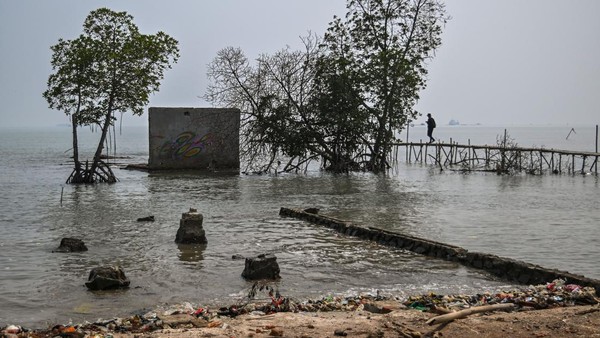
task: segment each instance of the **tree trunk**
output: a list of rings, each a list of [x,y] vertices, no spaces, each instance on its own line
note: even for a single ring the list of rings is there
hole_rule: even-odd
[[[81,171],[81,165],[79,161],[78,145],[77,122],[76,115],[75,113],[72,117],[72,131],[73,137],[72,135],[73,149],[73,156],[75,168],[75,170],[78,176],[80,175]]]
[[[77,132],[78,122],[78,117],[80,106],[79,102],[76,112],[71,115],[72,131],[73,157],[74,165],[74,169],[70,177],[67,179],[66,183],[70,184],[71,183],[75,184],[78,183],[85,183],[86,173],[82,170],[81,163],[79,160],[78,143],[78,136]]]
[[[101,157],[109,127],[110,127],[112,119],[112,110],[109,106],[108,112],[105,117],[103,125],[102,130],[101,136],[94,156],[92,164],[88,173],[87,172],[88,176],[85,183],[96,183],[95,176],[99,177],[102,182],[112,183],[116,182],[116,178],[108,166],[101,159]],[[101,168],[105,166],[108,168]]]

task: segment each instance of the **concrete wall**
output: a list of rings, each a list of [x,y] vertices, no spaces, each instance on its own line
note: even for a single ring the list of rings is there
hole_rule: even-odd
[[[239,169],[239,141],[240,111],[236,109],[210,108],[185,108],[151,107],[149,111],[149,169]]]
[[[517,260],[484,253],[470,252],[463,248],[425,239],[371,227],[367,228],[353,225],[348,222],[334,218],[307,212],[303,210],[285,208],[281,207],[280,216],[292,217],[308,221],[312,223],[322,225],[347,235],[378,242],[380,244],[407,250],[420,254],[456,262],[471,267],[484,270],[504,279],[526,285],[533,284],[542,284],[558,279],[563,279],[569,284],[576,284],[583,286],[595,287],[596,295],[600,296],[600,280],[588,278],[584,276],[554,269],[549,269],[536,265]]]

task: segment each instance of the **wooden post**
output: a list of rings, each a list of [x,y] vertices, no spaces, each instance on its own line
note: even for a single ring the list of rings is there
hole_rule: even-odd
[[[559,173],[562,173],[562,154],[559,154],[559,170],[558,168]]]
[[[598,125],[596,125],[596,155],[598,152]],[[596,161],[595,159],[594,163],[596,174],[597,177],[598,175],[598,156],[596,156]]]
[[[501,169],[503,170],[507,169],[505,168],[506,164],[506,160],[505,156],[507,137],[507,131],[505,128],[504,133],[503,148],[501,152]]]
[[[458,150],[458,142],[455,142],[455,146],[454,159],[454,163],[457,163],[457,155],[459,151]]]
[[[471,146],[470,137],[468,140],[468,157],[469,165],[472,167],[473,166],[471,152]]]
[[[454,150],[452,138],[450,138],[450,165],[453,165],[453,157],[454,159],[453,152]]]
[[[534,152],[530,151],[530,169],[531,173],[534,173],[534,166],[533,157],[533,153]]]
[[[408,158],[409,158],[408,152],[409,150],[408,146],[409,140],[409,136],[410,120],[408,120],[407,122],[407,126],[406,143],[407,145],[405,149],[406,151],[406,160],[407,164],[409,162]]]

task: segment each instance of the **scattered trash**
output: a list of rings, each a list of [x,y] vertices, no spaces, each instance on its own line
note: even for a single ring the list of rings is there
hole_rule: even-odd
[[[22,330],[20,326],[13,325],[9,325],[1,332],[9,334],[17,334],[21,332]]]
[[[426,295],[408,297],[403,303],[407,307],[423,311],[428,311],[436,307],[441,307],[451,309],[461,309],[476,306],[504,303],[513,303],[521,307],[528,307],[538,309],[543,309],[552,307],[580,305],[591,305],[598,304],[598,300],[595,295],[595,289],[591,287],[584,287],[573,284],[565,284],[564,280],[558,279],[544,285],[530,286],[522,290],[504,291],[496,293],[488,293],[473,295],[437,295],[433,293]]]
[[[543,309],[551,307],[599,304],[594,288],[565,283],[562,279],[547,284],[527,287],[520,290],[503,291],[471,295],[438,295],[434,293],[412,296],[402,300],[384,297],[378,292],[376,296],[368,294],[344,297],[328,295],[320,299],[311,299],[299,301],[283,296],[271,286],[255,283],[243,302],[213,311],[204,306],[195,307],[189,302],[172,306],[165,310],[156,310],[126,318],[117,318],[78,325],[57,325],[48,330],[34,331],[15,325],[9,325],[0,329],[0,336],[17,334],[31,336],[58,336],[74,338],[85,337],[112,338],[112,333],[142,333],[181,326],[196,327],[227,328],[228,324],[222,322],[222,317],[233,317],[243,314],[263,316],[277,312],[364,311],[371,313],[383,314],[391,312],[392,308],[375,301],[399,302],[399,307],[437,313],[446,313],[478,306],[508,303],[513,303],[517,311],[524,308]],[[263,330],[257,329],[256,333],[267,332],[273,336],[283,336],[283,329],[275,327],[264,327]],[[269,297],[263,302],[251,301],[259,290],[266,292]],[[345,330],[335,330],[334,336],[346,336]]]
[[[191,314],[195,313],[196,310],[194,308],[189,302],[185,302],[185,303],[177,305],[174,306],[163,312],[164,316],[179,314]]]

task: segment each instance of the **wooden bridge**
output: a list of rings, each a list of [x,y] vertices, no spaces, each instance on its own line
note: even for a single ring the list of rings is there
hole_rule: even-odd
[[[457,144],[450,139],[450,143],[439,142],[435,143],[394,143],[394,153],[391,160],[395,162],[399,160],[399,150],[404,148],[407,163],[429,163],[437,165],[442,169],[447,168],[466,171],[478,170],[483,171],[508,172],[524,172],[532,174],[542,174],[547,173],[560,174],[564,173],[575,174],[598,174],[598,163],[600,152],[586,152],[540,148],[526,148],[514,146],[501,145],[491,146],[485,145]]]

